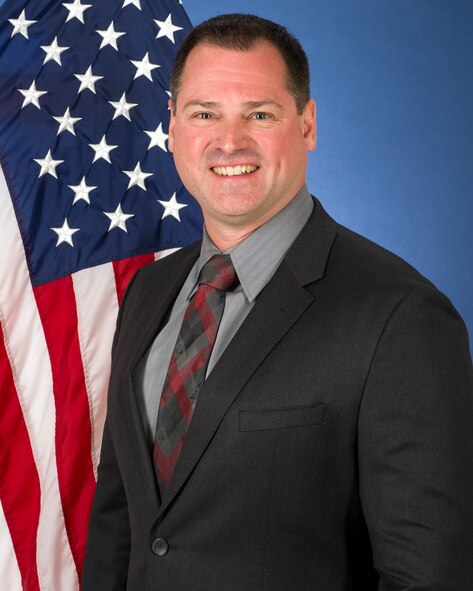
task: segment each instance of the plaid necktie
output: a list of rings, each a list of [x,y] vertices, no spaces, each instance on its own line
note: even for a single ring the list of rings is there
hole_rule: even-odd
[[[159,485],[162,490],[170,481],[190,424],[199,391],[204,381],[210,356],[215,342],[219,324],[222,317],[225,303],[225,292],[236,285],[238,280],[229,255],[214,255],[202,268],[199,280],[199,288],[189,302],[171,359],[159,406],[153,451],[153,459]]]

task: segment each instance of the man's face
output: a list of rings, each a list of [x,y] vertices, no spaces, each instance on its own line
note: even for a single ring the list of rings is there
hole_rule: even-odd
[[[169,146],[173,153],[177,169],[184,184],[201,205],[209,234],[213,237],[215,228],[230,228],[249,233],[279,212],[295,195],[305,182],[307,151],[315,149],[315,102],[309,101],[301,115],[297,114],[295,99],[287,89],[287,68],[277,49],[267,42],[263,42],[250,51],[229,50],[206,44],[199,45],[190,52],[183,73],[175,111],[170,119]]]

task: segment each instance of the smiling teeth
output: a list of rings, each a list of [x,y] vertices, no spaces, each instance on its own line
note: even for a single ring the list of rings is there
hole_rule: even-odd
[[[253,165],[236,165],[238,166],[214,167],[212,168],[213,172],[219,175],[228,176],[236,176],[250,173],[256,171],[258,167]]]

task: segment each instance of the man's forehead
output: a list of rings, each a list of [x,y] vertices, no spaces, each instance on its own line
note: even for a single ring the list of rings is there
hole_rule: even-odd
[[[189,53],[185,62],[184,69],[184,74],[188,66],[200,65],[197,57],[203,54],[212,58],[213,56],[217,60],[226,56],[233,57],[237,60],[243,60],[251,55],[262,54],[270,54],[275,58],[279,57],[283,66],[286,67],[284,59],[278,47],[266,39],[256,40],[253,45],[246,49],[228,46],[223,46],[216,43],[205,41],[198,43]]]

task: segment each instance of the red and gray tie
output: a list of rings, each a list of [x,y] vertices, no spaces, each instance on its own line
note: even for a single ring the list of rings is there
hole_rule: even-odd
[[[199,286],[187,308],[171,359],[159,406],[153,451],[153,458],[159,486],[162,490],[170,481],[190,424],[199,391],[205,379],[208,364],[224,309],[225,301],[225,292],[234,287],[238,280],[229,255],[214,255],[202,268],[199,279]]]

